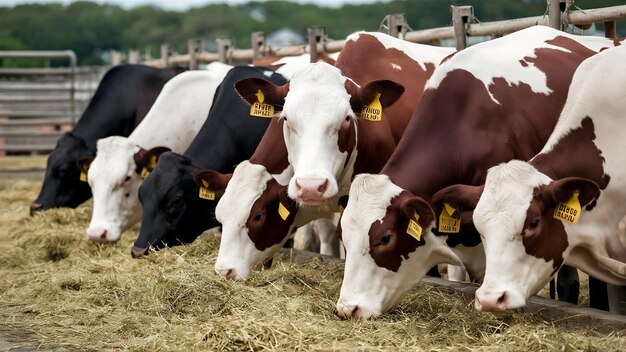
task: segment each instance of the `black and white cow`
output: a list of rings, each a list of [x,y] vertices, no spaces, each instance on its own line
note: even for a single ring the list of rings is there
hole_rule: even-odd
[[[212,185],[216,182],[226,182],[227,179],[217,180],[214,173],[200,171],[204,169],[212,169],[224,174],[232,173],[236,165],[242,161],[250,158],[264,134],[271,119],[251,117],[249,105],[238,95],[234,88],[236,82],[245,78],[264,78],[277,85],[284,85],[288,81],[280,74],[261,67],[239,66],[232,69],[226,76],[216,92],[213,105],[205,122],[198,134],[184,154],[168,152],[161,155],[157,166],[139,189],[139,196],[143,209],[143,216],[140,234],[131,252],[134,257],[142,256],[151,247],[171,246],[194,241],[203,231],[219,225],[213,214],[217,203],[214,192],[200,194],[202,182]]]
[[[38,211],[59,207],[77,207],[91,197],[91,191],[88,184],[80,180],[81,171],[77,162],[83,158],[87,160],[92,159],[96,153],[96,143],[98,139],[113,135],[128,136],[146,115],[166,82],[183,70],[175,68],[159,69],[141,65],[122,65],[111,68],[103,77],[91,101],[72,131],[64,134],[58,141],[54,149],[48,157],[47,166],[42,188],[37,198],[30,206],[31,215]]]

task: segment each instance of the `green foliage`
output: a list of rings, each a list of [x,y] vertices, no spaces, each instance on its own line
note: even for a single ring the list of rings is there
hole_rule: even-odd
[[[89,1],[77,1],[68,5],[54,4],[30,4],[11,7],[0,7],[0,49],[49,50],[71,49],[75,51],[81,64],[101,64],[100,52],[111,49],[123,51],[133,48],[148,51],[158,57],[160,44],[168,42],[179,52],[185,52],[187,39],[200,38],[206,43],[213,43],[215,38],[228,35],[233,38],[237,47],[245,48],[250,46],[250,32],[263,31],[269,33],[284,27],[291,28],[305,36],[308,27],[314,25],[326,26],[329,36],[334,39],[340,39],[357,30],[376,30],[384,16],[391,13],[405,13],[412,29],[421,29],[451,25],[450,5],[473,5],[476,17],[481,21],[488,21],[542,15],[546,8],[546,0],[393,0],[388,2],[357,5],[345,5],[339,8],[326,8],[311,4],[301,4],[285,1],[252,1],[242,5],[213,4],[180,12],[164,10],[153,6],[142,6],[127,10],[115,5],[99,4]],[[624,0],[577,0],[576,4],[583,8],[591,8],[620,5],[624,4]]]

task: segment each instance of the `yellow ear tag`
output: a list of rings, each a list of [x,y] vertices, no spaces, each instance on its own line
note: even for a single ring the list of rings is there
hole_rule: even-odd
[[[381,95],[380,93],[376,93],[374,99],[367,105],[362,108],[361,114],[361,118],[371,121],[381,121],[382,117],[382,106],[379,99]]]
[[[455,208],[451,206],[447,203],[444,203],[444,208],[443,208],[439,218],[439,222],[438,231],[442,233],[460,233],[460,227],[461,223],[460,218],[458,219],[452,217],[455,211]]]
[[[156,167],[157,161],[157,157],[156,155],[152,155],[150,159],[148,167],[152,170]]]
[[[342,215],[345,209],[344,208],[342,205],[339,205],[339,209],[340,215]]]
[[[278,212],[280,216],[283,220],[286,220],[290,214],[289,210],[280,202],[279,201]]]
[[[79,179],[83,182],[87,182],[87,173],[83,170],[81,170]]]
[[[272,118],[274,114],[274,106],[270,104],[265,104],[264,102],[265,98],[263,93],[260,89],[256,94],[255,94],[257,98],[257,102],[252,104],[250,110],[250,116],[265,118]]]
[[[210,200],[215,200],[215,192],[210,190],[208,181],[204,180],[201,180],[202,185],[199,190],[199,198]]]
[[[571,198],[567,202],[563,203],[559,203],[556,208],[554,214],[554,218],[569,222],[573,224],[577,223],[581,213],[581,207],[579,199],[579,191],[575,191]]]
[[[150,171],[145,167],[144,167],[141,172],[140,175],[141,178],[143,179],[147,178],[150,174]]]
[[[421,240],[422,230],[421,226],[418,224],[419,216],[415,211],[414,214],[414,219],[410,219],[409,222],[406,232],[417,240],[419,241]]]

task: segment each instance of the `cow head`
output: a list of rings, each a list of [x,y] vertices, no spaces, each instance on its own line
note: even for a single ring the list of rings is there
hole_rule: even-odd
[[[93,212],[90,224],[87,230],[87,236],[92,240],[102,242],[118,241],[121,233],[133,224],[140,220],[141,210],[137,193],[142,180],[155,166],[159,155],[168,149],[160,147],[149,150],[145,150],[137,146],[129,139],[125,137],[114,136],[98,140],[97,146],[97,155],[91,164],[88,174],[88,181],[93,194]]]
[[[87,166],[88,161],[94,157],[94,153],[89,148],[86,142],[81,138],[69,132],[63,135],[58,141],[54,149],[48,157],[46,171],[41,191],[36,199],[30,206],[30,211],[31,215],[38,211],[59,207],[68,207],[75,208],[87,200],[91,197],[91,192],[85,178],[81,179],[81,171],[80,166],[76,161],[83,160],[80,165]]]
[[[130,253],[135,257],[143,256],[150,247],[158,248],[192,242],[204,231],[217,224],[212,215],[216,203],[215,192],[225,188],[226,184],[219,184],[215,181],[210,182],[213,199],[201,198],[200,187],[193,176],[200,170],[193,166],[188,157],[172,152],[167,152],[159,156],[157,165],[150,175],[141,185],[138,192],[139,199],[142,204],[142,220],[140,233]]]
[[[493,167],[489,170],[483,192],[475,208],[473,218],[475,226],[481,234],[486,254],[486,270],[483,283],[476,293],[475,307],[479,310],[500,310],[517,308],[525,305],[527,298],[540,290],[560,268],[575,245],[568,237],[563,221],[555,218],[555,209],[570,200],[576,194],[581,208],[595,199],[599,191],[598,185],[592,181],[580,178],[566,178],[554,181],[528,163],[520,161],[512,161]],[[472,192],[472,190],[463,190],[463,186],[458,186],[458,193]]]
[[[215,267],[216,272],[223,277],[234,279],[245,279],[256,269],[270,259],[288,238],[289,229],[294,221],[297,209],[293,201],[286,196],[286,187],[279,184],[264,166],[244,161],[238,165],[234,171],[233,176],[215,210],[216,219],[222,224],[222,235],[219,252]]]
[[[394,103],[401,95],[404,90],[402,86],[387,80],[372,82],[363,87],[359,87],[342,75],[339,69],[326,63],[316,63],[309,65],[295,74],[288,85],[277,87],[261,79],[248,79],[237,82],[236,89],[243,98],[251,104],[258,102],[260,91],[268,104],[273,104],[275,110],[281,110],[278,116],[284,119],[283,133],[289,156],[289,161],[294,170],[294,177],[289,181],[288,195],[302,205],[319,206],[338,193],[339,186],[337,181],[346,165],[347,158],[356,146],[356,117],[363,107],[375,101],[382,109]]]
[[[435,218],[433,210],[425,200],[413,195],[397,186],[385,175],[360,174],[355,178],[350,189],[349,200],[341,218],[339,230],[346,250],[346,259],[344,277],[337,306],[338,314],[341,318],[360,317],[365,318],[382,314],[396,304],[427,272],[434,264],[445,263],[460,265],[460,260],[445,244],[445,238],[435,237],[431,231]]]

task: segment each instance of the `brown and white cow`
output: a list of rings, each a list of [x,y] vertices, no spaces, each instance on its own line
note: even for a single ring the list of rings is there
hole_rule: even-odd
[[[215,271],[226,277],[242,279],[248,276],[252,270],[271,257],[287,238],[292,225],[299,226],[314,218],[331,215],[337,208],[338,199],[347,193],[354,174],[360,172],[378,172],[395,148],[421,96],[426,81],[440,61],[454,51],[450,49],[410,43],[379,33],[358,32],[348,37],[334,67],[325,63],[312,64],[296,73],[288,85],[277,87],[261,80],[244,80],[235,85],[238,91],[251,104],[257,103],[261,91],[264,103],[272,104],[283,127],[283,136],[268,144],[268,148],[257,155],[270,154],[274,159],[281,151],[286,153],[280,167],[272,171],[252,160],[239,165],[216,209],[216,217],[222,224],[222,237]],[[364,105],[371,109],[382,109],[382,116],[362,114]],[[298,206],[289,198],[306,207],[298,211]]]
[[[498,163],[516,158],[528,160],[543,147],[556,123],[575,69],[583,60],[605,47],[613,45],[612,41],[603,38],[579,37],[541,26],[537,26],[468,48],[456,54],[438,68],[429,81],[421,101],[398,147],[379,175],[357,175],[350,190],[349,200],[340,223],[346,254],[345,272],[337,307],[339,317],[368,317],[381,314],[395,305],[406,292],[422,279],[428,268],[441,263],[464,264],[473,280],[481,280],[484,269],[484,256],[479,236],[472,225],[470,214],[454,204],[433,207],[432,197],[439,189],[458,183],[482,185],[488,168]],[[460,233],[441,233],[442,227],[435,232],[435,220],[445,214],[445,224],[451,232],[460,223]]]
[[[474,224],[483,237],[487,265],[483,284],[476,292],[475,307],[479,310],[499,310],[517,308],[525,305],[528,297],[540,290],[563,264],[576,267],[601,280],[618,285],[626,285],[626,235],[619,230],[619,224],[626,214],[626,141],[624,134],[626,113],[626,47],[619,46],[604,51],[588,59],[580,65],[573,79],[566,104],[555,128],[543,150],[528,162],[515,160],[492,167],[488,172],[484,189],[465,185],[452,186],[449,192],[453,198],[464,200],[467,209],[476,206],[473,215]],[[622,303],[621,311],[625,313],[626,303]],[[611,309],[616,307],[609,296]],[[476,194],[481,195],[479,200],[476,205]]]

